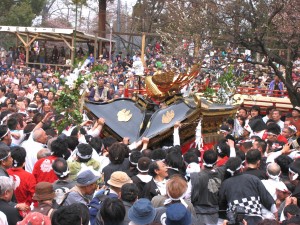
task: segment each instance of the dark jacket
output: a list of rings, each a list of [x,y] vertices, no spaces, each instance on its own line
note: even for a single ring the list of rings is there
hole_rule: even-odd
[[[135,183],[138,188],[139,192],[138,194],[138,198],[142,198],[143,197],[144,189],[144,188],[147,183],[143,181],[136,175],[136,176],[131,177],[131,179],[133,182],[134,183]]]
[[[136,167],[134,167],[130,166],[130,167],[126,172],[127,174],[130,178],[137,175],[139,172]]]
[[[9,205],[8,202],[4,201],[5,200],[0,200],[0,211],[1,211],[6,215],[7,219],[9,225],[16,225],[17,222],[22,220],[22,218],[17,209],[12,206]]]
[[[151,200],[154,196],[161,195],[161,194],[158,188],[153,179],[150,182],[145,185],[143,194],[143,198],[148,198],[151,202]]]
[[[253,175],[257,177],[261,180],[269,179],[268,178],[266,174],[267,173],[263,171],[257,168],[257,169],[250,168],[246,168],[248,169],[244,171],[244,174],[248,174]]]
[[[204,169],[197,173],[192,173],[191,176],[192,191],[191,194],[191,201],[194,206],[197,213],[206,214],[218,213],[219,195],[219,191],[224,174],[224,169],[217,168],[219,169],[213,170]]]
[[[125,205],[126,214],[124,220],[124,224],[129,224],[130,220],[128,217],[128,212],[130,208],[131,208],[133,204],[129,202],[125,201],[123,201],[124,207]]]
[[[106,185],[108,185],[107,182],[110,178],[111,174],[116,171],[123,171],[123,172],[128,170],[130,165],[130,163],[128,159],[129,158],[125,158],[122,164],[113,164],[111,163],[107,165],[107,166],[103,168],[104,180]]]
[[[116,193],[111,193],[110,194],[109,189],[105,190],[102,190],[96,193],[95,197],[92,200],[89,205],[90,220],[90,224],[93,225],[100,225],[102,224],[101,221],[100,209],[102,205],[102,202],[107,198],[118,198],[118,195],[114,194]]]
[[[240,206],[246,208],[246,214],[261,215],[261,209],[262,205],[270,211],[272,204],[275,204],[273,197],[269,193],[266,189],[261,181],[255,176],[247,174],[239,174],[227,179],[222,183],[220,191],[220,197],[219,203],[220,209],[227,209],[232,212],[236,206]]]

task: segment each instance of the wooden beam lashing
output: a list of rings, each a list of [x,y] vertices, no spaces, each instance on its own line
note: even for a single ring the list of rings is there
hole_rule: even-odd
[[[20,35],[20,34],[16,32],[16,35],[23,44],[26,48],[26,46],[27,44]]]
[[[60,34],[59,36],[61,37],[61,38],[69,48],[70,49],[72,50],[72,47],[66,39]]]
[[[38,38],[40,34],[39,33],[34,36],[29,42],[27,42],[29,39],[29,34],[27,34],[27,41],[24,41],[24,40],[19,33],[16,32],[16,36],[20,39],[23,44],[25,48],[30,47],[31,44]]]
[[[35,35],[29,42],[28,44],[27,42],[28,48],[37,38],[37,36],[38,38],[40,34],[39,33]]]

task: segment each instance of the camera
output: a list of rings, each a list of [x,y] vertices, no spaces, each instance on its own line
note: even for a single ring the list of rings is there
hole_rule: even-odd
[[[245,216],[246,212],[244,207],[239,206],[235,206],[237,207],[233,210],[235,211],[228,211],[227,214],[228,221],[227,225],[243,225],[243,220]]]

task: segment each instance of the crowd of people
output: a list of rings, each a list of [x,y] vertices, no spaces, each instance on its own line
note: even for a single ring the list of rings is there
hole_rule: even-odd
[[[70,224],[112,225],[181,224],[185,225],[232,224],[300,224],[300,161],[299,157],[300,107],[295,106],[291,112],[283,114],[275,107],[268,107],[264,117],[259,106],[254,105],[251,109],[240,108],[235,118],[226,119],[220,129],[221,138],[212,149],[199,149],[193,146],[183,155],[180,144],[180,133],[183,132],[179,121],[174,124],[173,144],[160,143],[160,148],[152,149],[148,147],[150,139],[145,138],[132,144],[125,136],[121,143],[111,136],[103,136],[102,129],[105,124],[105,117],[94,121],[86,120],[82,123],[67,127],[60,135],[52,124],[56,112],[53,103],[59,96],[64,87],[62,81],[70,75],[71,70],[61,70],[55,71],[50,67],[40,69],[24,67],[14,62],[9,66],[1,62],[0,113],[0,224],[6,225],[39,224],[65,225]],[[138,53],[134,57],[127,56],[123,58],[120,52],[111,63],[105,54],[96,59],[90,54],[90,65],[85,70],[101,65],[104,70],[93,72],[94,81],[87,94],[88,100],[98,102],[123,97],[126,88],[144,89],[144,81],[136,76],[131,64],[142,56]],[[184,71],[186,66],[194,62],[188,57],[168,59],[163,58],[161,46],[157,42],[153,51],[149,46],[146,74],[151,75],[158,69],[167,69],[174,66]],[[196,80],[205,82],[206,74],[216,66],[213,60],[226,60],[229,56],[221,51],[217,51],[205,59],[207,71],[200,73]],[[249,71],[255,68],[247,65]],[[212,82],[216,76],[211,74]],[[273,86],[281,87],[278,82]],[[235,73],[240,73],[237,66]]]

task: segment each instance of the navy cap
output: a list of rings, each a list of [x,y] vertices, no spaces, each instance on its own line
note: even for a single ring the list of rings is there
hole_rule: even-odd
[[[95,176],[92,171],[88,170],[86,170],[78,174],[77,178],[76,179],[76,185],[81,186],[87,186],[96,182],[100,177],[101,176]]]
[[[176,204],[171,204],[171,205],[167,207],[166,214],[167,216],[166,221],[166,225],[190,225],[191,223],[191,214],[187,209],[182,203],[174,203]]]

